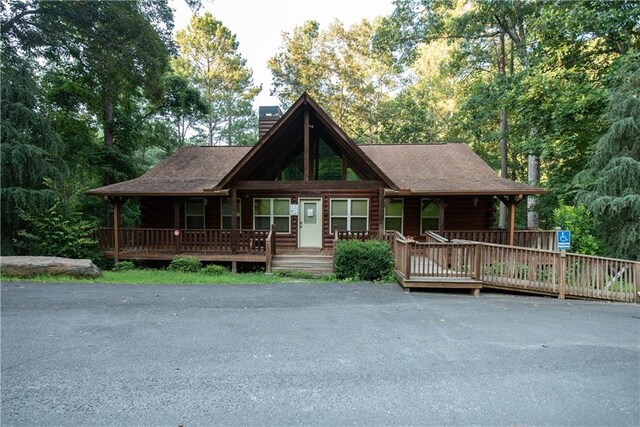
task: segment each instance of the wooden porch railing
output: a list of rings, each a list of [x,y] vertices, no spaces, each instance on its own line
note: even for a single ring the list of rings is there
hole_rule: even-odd
[[[478,242],[418,242],[406,239],[398,234],[395,239],[394,246],[396,275],[402,280],[424,278],[441,278],[445,281],[452,278],[466,278],[482,281],[483,286],[556,295],[561,299],[566,296],[625,302],[640,302],[640,262],[599,257],[545,250]]]
[[[479,275],[479,258],[480,254],[479,245],[474,243],[462,243],[422,242],[403,239],[396,239],[395,253],[396,257],[396,270],[401,273],[403,278],[407,280],[413,277],[435,277],[447,279],[452,278],[464,278],[477,279]]]
[[[268,235],[265,243],[266,261],[266,265],[265,270],[268,274],[272,272],[272,263],[273,257],[276,253],[276,225],[272,224]]]
[[[382,240],[387,242],[392,246],[395,237],[396,231],[389,231],[381,233],[376,231],[364,230],[342,230],[334,229],[334,240],[357,240],[361,241],[372,240]]]
[[[119,233],[120,251],[156,252],[222,253],[256,254],[267,253],[267,241],[271,241],[269,251],[275,251],[275,234],[270,230],[236,230],[234,236],[232,230],[179,230],[178,236],[174,235],[174,229],[120,228]],[[110,228],[101,228],[94,231],[94,236],[98,241],[99,247],[106,251],[114,250],[114,230]],[[231,242],[235,241],[235,247]]]
[[[508,245],[508,230],[446,230],[438,233],[441,236],[449,240],[461,240]],[[555,230],[515,230],[514,243],[515,246],[549,250],[555,250]]]

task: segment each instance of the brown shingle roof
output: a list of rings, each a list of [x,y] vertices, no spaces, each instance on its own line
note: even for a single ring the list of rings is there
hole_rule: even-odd
[[[182,148],[138,178],[102,187],[88,191],[86,194],[119,196],[168,195],[201,195],[204,189],[213,188],[245,155],[251,147],[231,147],[227,146],[201,147],[192,146]]]
[[[478,194],[502,195],[515,194],[537,194],[546,192],[541,189],[499,177],[468,145],[461,143],[449,143],[445,144],[415,144],[361,145],[363,150],[394,182],[401,189],[410,190],[415,193],[429,195]]]
[[[501,178],[466,144],[413,144],[401,145],[392,144],[388,145],[360,145],[362,151],[402,190],[410,190],[414,193],[425,195],[483,194],[492,195],[525,194],[540,194],[545,190]],[[216,147],[184,147],[140,177],[135,179],[91,190],[87,194],[119,196],[169,195],[202,195],[204,190],[214,188],[249,151],[251,147],[237,147],[220,146]]]

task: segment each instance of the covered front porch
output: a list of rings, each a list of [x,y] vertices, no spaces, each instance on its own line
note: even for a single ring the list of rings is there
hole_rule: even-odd
[[[272,259],[276,252],[275,226],[268,231],[260,230],[216,230],[212,229],[200,230],[157,228],[125,228],[116,227],[97,229],[94,234],[100,248],[107,258],[112,258],[116,262],[123,260],[170,260],[177,256],[189,256],[197,258],[203,261],[220,262],[230,262],[234,272],[238,262],[265,263],[266,269],[269,273]]]

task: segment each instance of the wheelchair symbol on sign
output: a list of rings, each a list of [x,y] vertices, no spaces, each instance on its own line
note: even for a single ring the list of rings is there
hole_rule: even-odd
[[[560,233],[559,237],[559,241],[562,242],[568,242],[569,240],[567,235],[563,233]]]

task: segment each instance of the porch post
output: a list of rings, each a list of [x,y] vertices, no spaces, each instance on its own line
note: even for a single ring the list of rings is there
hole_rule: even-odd
[[[515,221],[516,209],[516,205],[512,199],[510,199],[509,208],[509,227],[508,238],[509,242],[507,243],[511,246],[514,246],[515,234]]]
[[[442,199],[436,199],[435,202],[439,209],[439,215],[438,232],[441,236],[444,231],[445,225],[445,210],[448,204]]]
[[[114,211],[114,262],[117,263],[119,262],[120,242],[120,237],[119,233],[120,229],[120,213],[121,199],[117,197],[112,200]]]
[[[237,225],[238,227],[237,220],[237,192],[235,188],[231,188],[231,243],[232,253],[236,254],[237,250]]]
[[[385,221],[384,214],[385,210],[384,201],[384,189],[382,186],[379,190],[379,215],[378,234],[381,239],[384,235],[385,231],[386,231],[384,227]]]
[[[515,225],[516,209],[517,205],[521,203],[525,199],[524,195],[520,194],[521,195],[501,196],[497,196],[499,200],[507,206],[509,210],[509,218],[508,239],[508,243],[510,246],[514,246],[515,240]]]
[[[174,224],[174,229],[179,230],[183,228],[180,224],[180,211],[183,204],[181,199],[174,199],[172,204],[174,211],[174,219],[173,226]],[[178,253],[181,251],[181,247],[182,233],[177,236],[174,235],[174,253]]]

